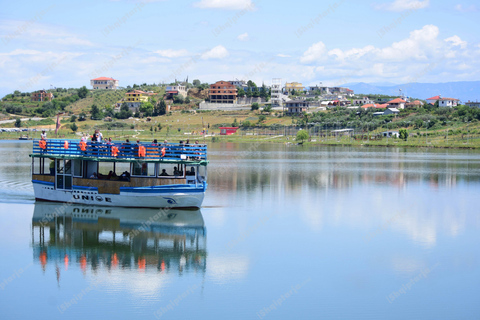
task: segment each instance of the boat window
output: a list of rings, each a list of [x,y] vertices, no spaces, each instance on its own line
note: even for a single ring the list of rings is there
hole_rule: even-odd
[[[126,172],[127,173],[130,175],[130,163],[126,162],[116,162],[115,165],[115,171],[118,176],[119,176]]]
[[[33,158],[33,174],[42,174],[49,175],[49,174],[53,175],[54,173],[54,163],[53,161],[48,159],[49,158]],[[53,170],[51,172],[50,169],[50,163],[52,163],[52,166],[51,166]]]
[[[64,171],[64,161],[62,159],[58,159],[56,160],[57,162],[57,173],[63,173]]]
[[[199,166],[198,169],[197,180],[200,184],[201,183],[206,180],[207,175],[206,166]]]
[[[139,162],[133,162],[132,165],[132,175],[135,176],[142,176],[155,177],[155,163]]]
[[[162,178],[183,178],[184,176],[184,165],[180,164],[163,164],[163,163],[159,165],[159,174],[158,176]]]
[[[82,160],[76,159],[75,160],[71,160],[73,161],[74,175],[76,177],[82,177],[83,175],[83,169]]]

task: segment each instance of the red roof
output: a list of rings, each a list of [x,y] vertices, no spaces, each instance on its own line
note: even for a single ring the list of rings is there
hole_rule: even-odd
[[[363,108],[368,108],[375,107],[375,105],[373,104],[366,104],[361,107]]]
[[[100,78],[91,79],[94,80],[110,80],[117,81],[117,80],[112,78],[106,77],[98,77]]]
[[[388,106],[388,104],[378,104],[374,107],[377,108],[387,108]]]
[[[139,90],[134,90],[134,91],[126,93],[127,95],[130,94],[146,94],[146,92]]]
[[[404,101],[404,100],[400,98],[396,98],[396,99],[389,101],[388,104],[400,103],[404,103],[407,101]]]
[[[456,101],[460,101],[458,99],[452,98],[441,98],[438,100],[443,100]]]
[[[440,95],[439,97],[438,95],[427,99],[428,100],[436,100],[440,99]]]

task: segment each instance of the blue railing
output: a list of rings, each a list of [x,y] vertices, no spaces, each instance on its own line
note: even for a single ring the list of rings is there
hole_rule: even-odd
[[[167,143],[168,144],[160,143],[156,144],[152,143],[128,143],[116,141],[109,143],[88,141],[83,145],[79,140],[63,139],[53,139],[41,140],[35,139],[33,142],[33,155],[56,156],[75,156],[97,158],[122,159],[149,160],[189,160],[198,161],[207,159],[207,146],[204,144],[191,144],[187,145],[183,144]]]

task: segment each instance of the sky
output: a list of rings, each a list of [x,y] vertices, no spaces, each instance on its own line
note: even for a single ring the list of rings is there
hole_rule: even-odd
[[[23,0],[3,3],[0,13],[0,97],[17,90],[27,92],[55,87],[76,88],[84,85],[90,88],[90,79],[102,76],[118,78],[120,86],[147,83],[167,83],[188,78],[190,82],[195,79],[210,83],[222,80],[242,79],[270,85],[273,78],[281,78],[283,82],[297,81],[307,86],[314,85],[338,86],[345,83],[360,82],[379,84],[398,84],[410,82],[427,82],[474,81],[480,80],[480,4],[473,0],[448,1],[432,0],[386,0],[370,1],[337,0],[288,2],[269,0],[199,0],[187,1],[85,0],[81,1]]]

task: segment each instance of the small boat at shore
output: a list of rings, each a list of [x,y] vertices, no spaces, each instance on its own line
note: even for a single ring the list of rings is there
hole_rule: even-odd
[[[202,144],[167,144],[145,143],[132,144],[123,142],[101,143],[73,140],[49,139],[49,140],[33,140],[32,167],[32,182],[36,200],[92,205],[128,207],[163,208],[200,208],[207,188],[207,146]]]
[[[29,135],[21,135],[23,136],[19,137],[19,140],[33,140],[33,138],[28,136]]]

